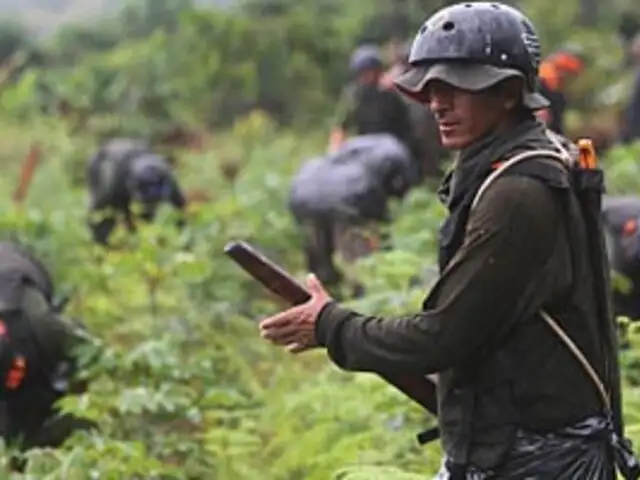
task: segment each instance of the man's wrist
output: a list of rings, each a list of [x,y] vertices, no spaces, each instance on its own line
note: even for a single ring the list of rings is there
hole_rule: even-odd
[[[331,333],[337,324],[341,322],[344,318],[352,313],[348,310],[340,306],[334,299],[325,304],[318,314],[315,324],[315,333],[316,341],[319,346],[326,347]]]

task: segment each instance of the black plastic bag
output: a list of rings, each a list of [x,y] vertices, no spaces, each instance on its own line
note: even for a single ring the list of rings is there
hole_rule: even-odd
[[[487,480],[491,479],[510,480],[541,479],[566,480],[615,480],[614,458],[625,451],[621,444],[615,447],[611,444],[615,437],[610,422],[600,417],[592,417],[584,421],[553,433],[537,433],[519,430],[516,439],[507,459],[496,471],[482,471],[477,469],[445,464],[435,479],[440,480]],[[638,478],[632,474],[629,478]]]

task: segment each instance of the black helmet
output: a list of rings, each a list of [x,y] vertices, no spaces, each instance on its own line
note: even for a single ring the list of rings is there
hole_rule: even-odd
[[[431,79],[439,79],[462,89],[473,91],[483,90],[507,78],[520,76],[525,82],[524,105],[533,110],[548,107],[548,101],[535,92],[536,81],[541,53],[540,42],[532,22],[521,12],[507,5],[491,2],[459,3],[439,10],[424,23],[413,42],[409,58],[412,68],[396,80],[397,89],[410,96],[417,96]]]
[[[350,70],[355,73],[368,69],[382,69],[384,65],[380,51],[375,45],[362,45],[352,54],[350,61]]]

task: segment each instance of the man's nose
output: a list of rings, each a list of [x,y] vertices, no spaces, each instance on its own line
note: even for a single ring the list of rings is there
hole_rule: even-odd
[[[437,117],[451,110],[451,102],[446,98],[442,96],[438,95],[433,95],[433,93],[430,97],[428,107]]]

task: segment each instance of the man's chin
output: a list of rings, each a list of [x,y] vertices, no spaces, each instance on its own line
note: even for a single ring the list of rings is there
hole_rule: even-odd
[[[464,148],[470,145],[473,142],[467,138],[452,135],[450,136],[441,135],[441,143],[443,148],[450,150],[459,150]]]

